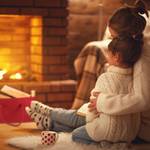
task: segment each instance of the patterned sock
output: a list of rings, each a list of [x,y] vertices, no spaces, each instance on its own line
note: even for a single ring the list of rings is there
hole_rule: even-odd
[[[50,113],[53,108],[43,104],[37,101],[32,101],[30,106],[31,110],[36,112],[39,113],[49,116],[50,116]]]
[[[38,128],[38,129],[45,130],[49,130],[50,128],[50,117],[47,116],[40,113],[38,113],[32,110],[28,107],[25,108],[25,109],[27,113],[36,124]]]

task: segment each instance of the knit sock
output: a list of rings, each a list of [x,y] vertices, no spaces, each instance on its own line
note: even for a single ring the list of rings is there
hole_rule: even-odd
[[[50,116],[50,113],[53,108],[43,104],[37,101],[32,101],[30,106],[31,110],[36,112],[39,113],[43,114],[44,115]]]
[[[51,125],[50,124],[50,117],[47,116],[40,113],[38,113],[32,110],[28,107],[25,108],[25,109],[27,113],[36,124],[38,128],[38,129],[45,130],[49,130]]]

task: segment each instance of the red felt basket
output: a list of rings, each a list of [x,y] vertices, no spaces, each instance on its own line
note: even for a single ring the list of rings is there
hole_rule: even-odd
[[[23,98],[14,98],[0,99],[0,123],[8,123],[6,124],[17,123],[27,122],[31,121],[30,117],[27,114],[25,110],[26,105],[27,106],[30,106],[30,104],[33,99],[33,97],[27,97]]]

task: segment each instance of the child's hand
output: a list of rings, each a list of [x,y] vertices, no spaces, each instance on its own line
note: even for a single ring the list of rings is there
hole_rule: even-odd
[[[95,96],[97,98],[99,96],[100,92],[93,92],[93,96]]]
[[[100,93],[100,92],[95,90],[94,88],[91,92],[90,101],[88,106],[88,110],[91,112],[95,113],[96,115],[100,113],[98,112],[96,107],[97,99]]]
[[[97,98],[100,93],[100,92],[95,90],[94,88],[91,92],[91,96],[93,96]]]
[[[94,112],[96,115],[98,112],[97,113],[96,102],[97,101],[96,98],[94,99],[95,98],[91,99],[90,100],[88,107],[90,112]]]

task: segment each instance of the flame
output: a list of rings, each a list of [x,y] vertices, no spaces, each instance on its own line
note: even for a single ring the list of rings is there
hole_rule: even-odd
[[[0,70],[0,80],[2,80],[4,75],[5,73],[6,75],[7,70],[5,68],[4,70]]]
[[[18,79],[18,80],[22,79],[22,75],[20,73],[16,73],[14,74],[13,74],[8,78],[13,79]]]

